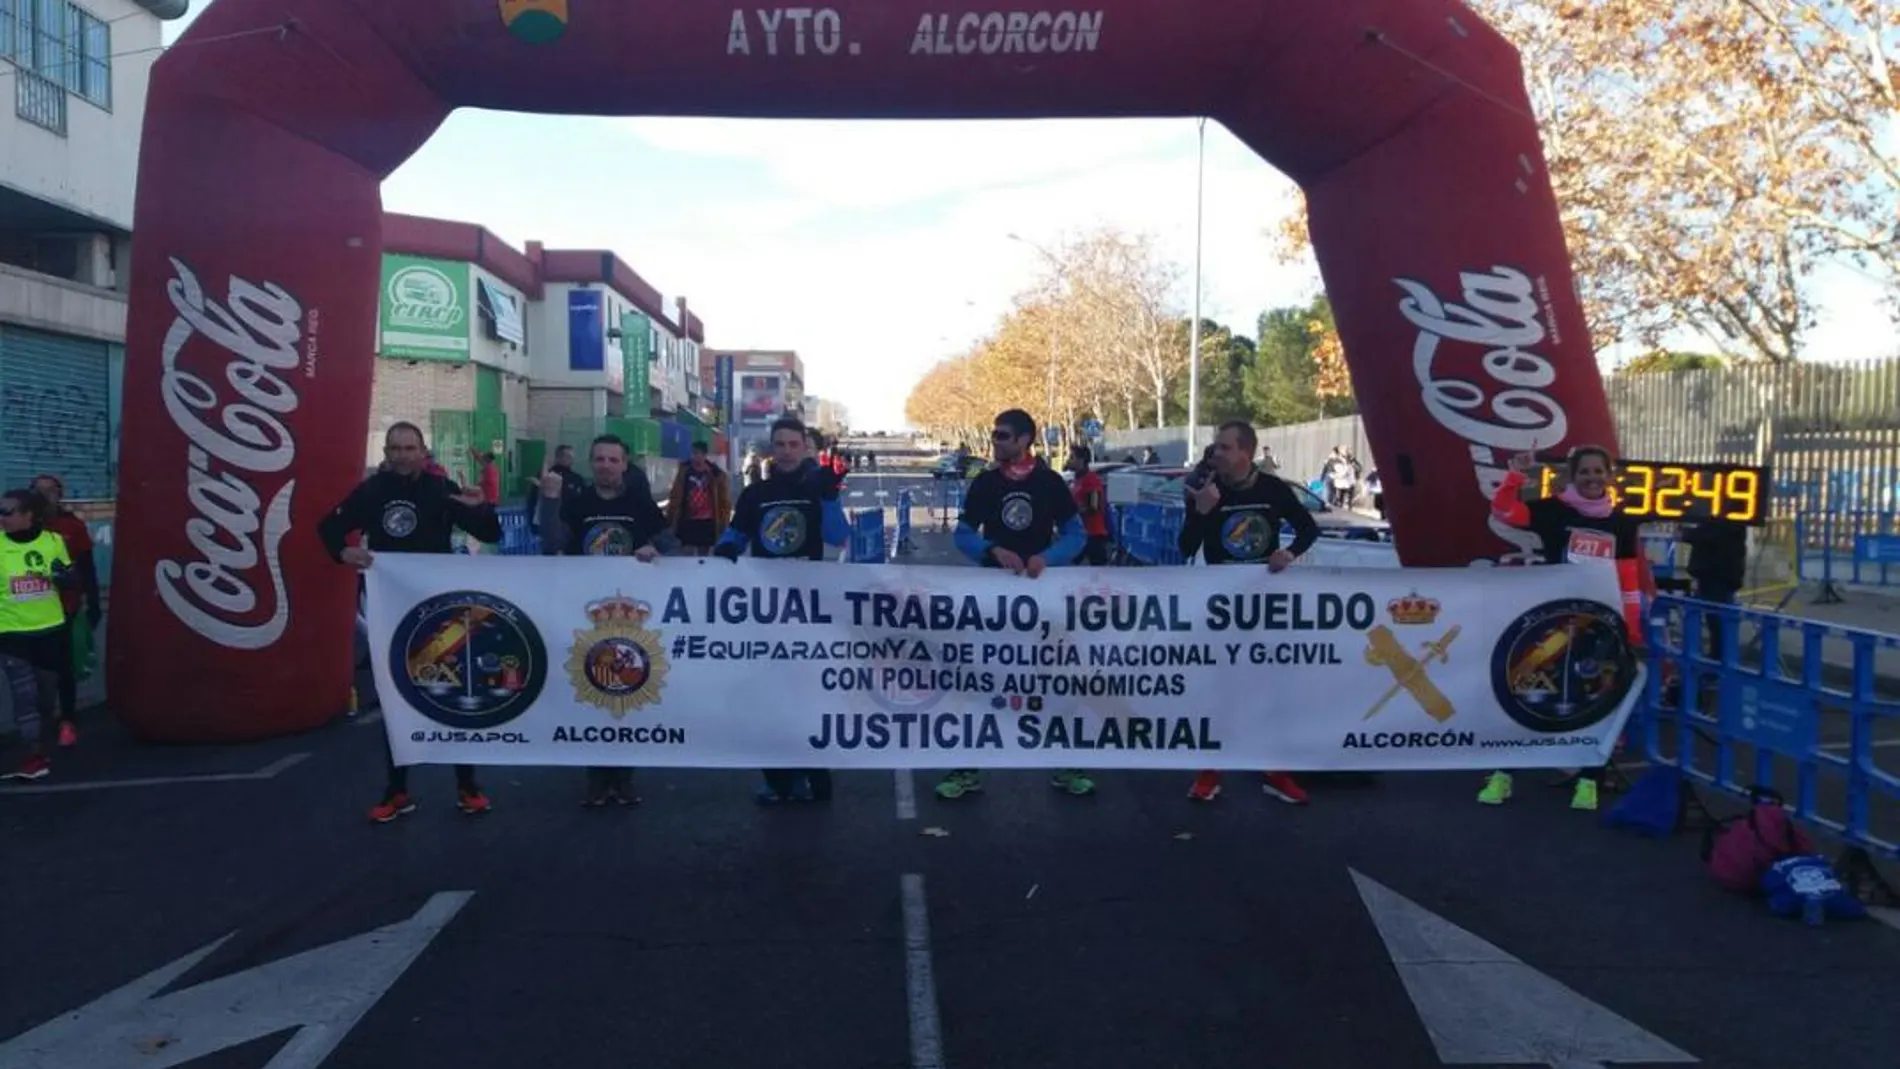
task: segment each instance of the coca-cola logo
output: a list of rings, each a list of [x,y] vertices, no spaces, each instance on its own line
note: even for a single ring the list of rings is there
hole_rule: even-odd
[[[1488,515],[1489,502],[1504,477],[1510,455],[1557,445],[1568,433],[1567,414],[1549,391],[1557,378],[1554,363],[1534,350],[1548,338],[1536,285],[1523,271],[1498,265],[1486,273],[1461,273],[1462,304],[1444,302],[1425,284],[1405,277],[1393,280],[1407,296],[1399,304],[1401,314],[1420,331],[1413,348],[1413,366],[1427,412],[1435,421],[1469,443],[1477,490]],[[1500,539],[1518,548],[1498,558],[1498,563],[1525,564],[1541,559],[1539,536],[1510,527],[1491,516],[1489,527]],[[1484,348],[1476,364],[1488,381],[1445,373],[1436,364],[1446,341]]]
[[[289,529],[295,478],[286,480],[265,503],[254,482],[291,468],[297,445],[283,419],[298,408],[298,392],[281,372],[295,371],[302,361],[303,311],[298,301],[279,286],[232,277],[223,303],[209,299],[193,270],[174,257],[167,294],[177,315],[163,341],[160,391],[167,413],[188,442],[186,496],[196,514],[185,523],[186,538],[198,559],[162,559],[156,565],[157,590],[168,609],[195,632],[222,646],[250,651],[270,646],[283,635],[290,618],[280,554],[282,540]],[[218,387],[182,365],[189,356],[200,371],[218,371],[240,401],[226,405]],[[189,347],[200,336],[215,347],[223,362],[212,369],[210,346]],[[268,583],[267,598],[260,599],[259,586]]]

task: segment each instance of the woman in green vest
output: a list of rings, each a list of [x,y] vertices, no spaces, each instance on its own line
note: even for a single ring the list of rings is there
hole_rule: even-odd
[[[57,703],[60,677],[70,667],[71,641],[59,590],[77,580],[63,537],[43,527],[49,508],[46,499],[28,488],[0,494],[0,658],[13,658],[29,667],[33,678],[33,705],[39,720],[36,746],[18,770],[4,778],[38,780],[50,772],[49,758],[58,735]],[[15,717],[24,727],[27,714],[16,698]]]

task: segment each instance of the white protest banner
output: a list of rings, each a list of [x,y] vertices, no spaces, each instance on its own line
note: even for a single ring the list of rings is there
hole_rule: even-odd
[[[378,690],[397,763],[726,767],[1040,767],[1339,770],[1583,767],[1605,761],[1640,691],[1641,667],[1627,642],[1614,574],[1587,566],[1479,569],[1292,569],[1276,575],[1257,567],[1051,569],[1036,580],[987,569],[710,560],[379,555],[369,574],[367,623]]]

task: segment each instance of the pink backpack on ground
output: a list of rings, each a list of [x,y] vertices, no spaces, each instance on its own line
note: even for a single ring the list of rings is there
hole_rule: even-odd
[[[1769,788],[1757,787],[1750,790],[1751,805],[1748,814],[1727,819],[1709,828],[1705,834],[1701,853],[1708,870],[1717,883],[1732,891],[1749,894],[1759,894],[1762,876],[1778,861],[1784,858],[1812,853],[1812,843],[1790,817],[1780,796]]]

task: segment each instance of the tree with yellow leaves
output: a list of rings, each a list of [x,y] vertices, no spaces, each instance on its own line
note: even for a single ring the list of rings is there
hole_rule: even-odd
[[[1815,317],[1814,273],[1826,265],[1846,265],[1878,281],[1890,296],[1900,296],[1900,146],[1891,133],[1900,117],[1900,4],[1882,0],[1473,0],[1472,5],[1520,48],[1592,336],[1600,346],[1631,340],[1655,348],[1671,332],[1693,328],[1726,356],[1773,361],[1794,360]],[[1301,257],[1308,249],[1302,210],[1279,230],[1283,255]]]

